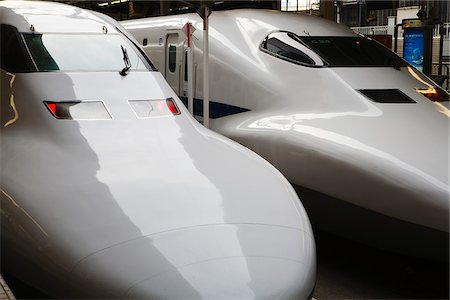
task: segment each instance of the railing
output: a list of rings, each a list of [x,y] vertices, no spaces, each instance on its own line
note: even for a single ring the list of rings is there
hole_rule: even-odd
[[[355,27],[351,27],[352,30],[361,34],[366,35],[375,35],[373,34],[380,35],[384,35],[388,34],[389,28],[387,27],[390,27],[386,25],[384,26],[375,26]]]
[[[450,23],[445,23],[441,25],[443,26],[446,33],[446,37],[448,40],[450,33]],[[438,24],[438,25],[434,27],[433,34],[434,37],[436,37],[440,36],[440,30],[441,24]]]
[[[386,25],[384,26],[371,26],[355,27],[351,27],[352,30],[359,33],[366,35],[384,35],[389,34],[393,35],[395,29],[394,26],[390,26]],[[450,35],[450,23],[445,23],[441,26],[444,26],[446,34],[446,39],[448,39]],[[433,35],[434,37],[438,37],[441,35],[439,34],[441,25],[436,25],[433,30]],[[401,37],[401,28],[399,32],[399,37]]]

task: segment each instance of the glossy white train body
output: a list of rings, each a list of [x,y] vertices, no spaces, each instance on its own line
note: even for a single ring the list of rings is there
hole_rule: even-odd
[[[293,188],[275,168],[246,148],[199,125],[189,114],[162,76],[140,52],[133,39],[122,34],[120,25],[107,17],[67,5],[37,1],[2,1],[0,5],[2,40],[1,101],[1,238],[2,269],[49,295],[58,298],[132,298],[158,299],[305,298],[311,294],[315,281],[315,246],[308,218]],[[119,74],[125,66],[124,57],[128,57],[132,67]]]
[[[297,189],[314,225],[368,243],[409,254],[432,257],[448,257],[449,192],[449,117],[448,102],[433,102],[417,92],[416,88],[438,92],[441,98],[448,98],[448,94],[435,88],[433,83],[423,75],[415,71],[402,60],[372,41],[356,35],[346,27],[316,17],[272,11],[244,9],[227,11],[214,11],[210,17],[210,94],[211,128],[254,150],[278,168]],[[202,21],[196,13],[125,21],[121,24],[144,46],[145,51],[165,75],[170,85],[179,95],[186,96],[186,83],[184,79],[186,41],[181,29],[189,20],[197,30],[193,33],[195,76],[195,98],[202,99]],[[295,48],[289,58],[273,51],[287,45]],[[377,52],[373,56],[359,57],[360,53],[353,48],[364,47]],[[361,93],[377,93],[373,101]],[[363,65],[352,63],[354,59],[366,59]],[[345,46],[340,49],[332,47],[340,43]],[[175,56],[176,52],[176,65],[169,63]],[[338,62],[345,58],[349,63]]]

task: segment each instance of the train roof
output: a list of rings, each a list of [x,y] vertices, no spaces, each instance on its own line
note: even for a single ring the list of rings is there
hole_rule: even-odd
[[[345,26],[319,17],[296,13],[262,9],[232,9],[234,10],[213,11],[210,17],[211,18],[210,25],[213,28],[222,28],[237,26],[242,30],[250,34],[253,33],[267,34],[269,32],[279,30],[285,30],[293,32],[300,36],[355,36],[354,32]],[[128,29],[136,29],[150,27],[170,27],[174,29],[182,27],[188,20],[197,24],[197,29],[202,30],[200,17],[195,13],[175,15],[160,17],[152,17],[120,22]]]
[[[40,1],[0,1],[0,19],[1,24],[8,24],[16,27],[21,32],[33,32],[32,28],[34,28],[34,32],[41,33],[99,33],[103,32],[105,26],[108,32],[118,32],[113,26],[95,14],[87,10],[72,6],[60,3]]]

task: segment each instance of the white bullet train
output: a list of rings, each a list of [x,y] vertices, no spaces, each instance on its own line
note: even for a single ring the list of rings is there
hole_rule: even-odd
[[[310,296],[315,283],[315,244],[308,218],[292,186],[274,167],[246,148],[201,126],[188,112],[162,76],[146,57],[134,39],[124,32],[120,25],[106,16],[63,4],[35,1],[0,1],[1,37],[1,239],[2,270],[52,297],[67,298],[222,299],[303,299]]]
[[[346,27],[317,17],[266,10],[239,9],[226,11],[213,11],[209,21],[210,127],[260,154],[280,170],[296,188],[314,226],[369,244],[412,255],[448,259],[449,204],[449,123],[448,94],[393,53],[374,41],[356,34]],[[196,13],[125,21],[121,24],[134,35],[179,96],[186,96],[186,39],[181,29],[188,21],[193,24],[195,104],[193,114],[202,115],[202,63],[203,27],[201,18]]]

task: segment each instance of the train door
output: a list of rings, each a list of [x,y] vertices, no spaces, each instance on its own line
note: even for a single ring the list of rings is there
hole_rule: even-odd
[[[182,63],[183,59],[182,56],[183,52],[183,48],[179,41],[179,35],[176,33],[171,33],[167,35],[166,44],[166,57],[165,76],[167,81],[177,95],[180,95],[182,82]]]

